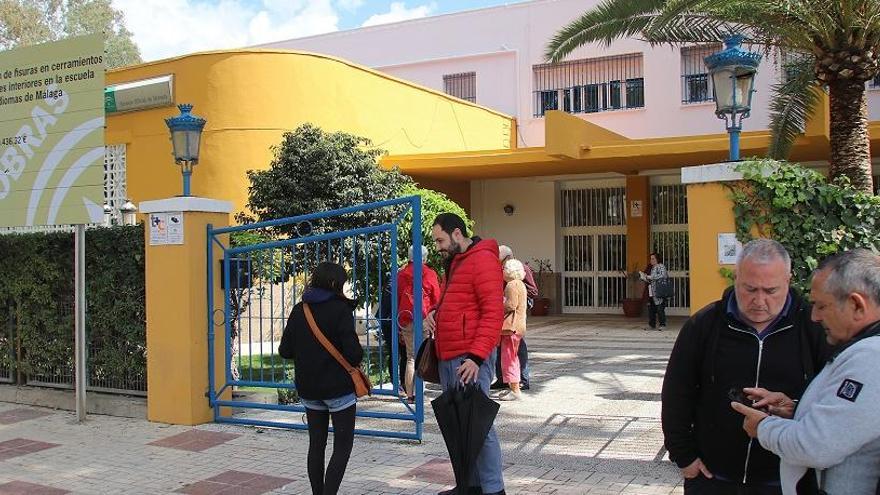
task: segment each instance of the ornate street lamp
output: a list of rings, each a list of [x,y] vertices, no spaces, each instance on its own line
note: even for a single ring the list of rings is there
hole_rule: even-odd
[[[135,225],[136,221],[136,216],[137,208],[129,198],[120,208],[120,212],[122,216],[122,225]]]
[[[171,139],[173,146],[173,153],[176,163],[180,165],[183,177],[183,196],[190,196],[190,180],[192,173],[192,167],[198,163],[200,139],[206,120],[191,114],[192,104],[181,104],[177,106],[181,113],[177,116],[165,120],[171,134]]]
[[[714,88],[713,95],[716,105],[716,117],[725,120],[726,128],[730,136],[730,161],[739,161],[739,141],[743,118],[749,117],[752,97],[754,90],[754,81],[758,66],[762,58],[760,54],[743,50],[741,46],[744,37],[740,35],[733,35],[725,40],[725,49],[703,59],[712,78]]]

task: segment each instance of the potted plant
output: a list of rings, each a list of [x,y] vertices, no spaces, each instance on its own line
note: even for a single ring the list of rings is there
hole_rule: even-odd
[[[626,280],[626,297],[622,302],[623,311],[625,316],[630,317],[641,317],[646,302],[645,295],[645,282],[641,280],[640,273],[637,265],[634,265],[632,270],[628,272],[623,272]]]
[[[553,273],[552,266],[549,259],[533,259],[533,265],[536,269],[534,272],[539,295],[535,298],[531,313],[534,316],[546,316],[551,306],[551,300],[546,297],[545,287],[546,277]]]

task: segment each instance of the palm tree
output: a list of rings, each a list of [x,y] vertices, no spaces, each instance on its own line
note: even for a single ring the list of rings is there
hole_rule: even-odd
[[[847,177],[857,189],[872,192],[872,182],[865,83],[880,72],[880,0],[604,0],[557,33],[547,47],[546,58],[557,63],[581,45],[597,42],[608,45],[616,39],[630,37],[642,39],[652,44],[684,44],[718,42],[735,33],[745,34],[749,42],[764,47],[765,51],[781,50],[794,55],[786,66],[787,80],[773,87],[775,95],[771,104],[771,128],[773,139],[769,153],[776,158],[786,157],[793,141],[820,100],[820,92],[827,89],[830,100],[830,177]]]

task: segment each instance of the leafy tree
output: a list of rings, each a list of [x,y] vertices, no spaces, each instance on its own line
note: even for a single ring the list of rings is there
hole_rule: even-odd
[[[731,186],[731,197],[734,203],[737,236],[743,243],[752,240],[753,233],[779,241],[790,252],[792,259],[793,284],[808,292],[810,275],[821,259],[836,252],[859,247],[880,251],[880,197],[857,190],[850,185],[847,178],[841,177],[830,182],[818,172],[794,164],[769,160],[745,161],[737,167],[744,175],[745,181]]]
[[[235,218],[241,223],[274,220],[414,195],[421,196],[422,244],[431,247],[431,225],[437,214],[448,211],[460,214],[471,228],[473,223],[460,206],[439,192],[420,188],[407,176],[395,169],[387,170],[378,167],[377,160],[385,151],[372,147],[368,139],[341,132],[326,132],[311,124],[305,124],[291,132],[285,133],[280,145],[273,148],[274,157],[268,170],[248,170],[249,186],[247,212],[238,213]],[[404,216],[397,221],[398,253],[391,253],[389,236],[375,236],[357,242],[349,238],[331,248],[333,254],[344,253],[341,258],[359,267],[371,266],[370,273],[364,275],[363,268],[358,268],[359,281],[355,291],[359,299],[367,292],[374,298],[380,293],[378,274],[390,274],[391,263],[403,264],[412,241],[412,213],[399,206],[341,215],[305,224],[292,224],[256,232],[246,238],[239,234],[232,239],[238,245],[254,244],[277,238],[290,238],[356,229],[366,226],[393,223],[400,214]],[[285,280],[295,275],[292,266],[301,272],[326,253],[328,249],[316,244],[292,251],[288,250],[281,256],[254,254],[257,276]],[[432,252],[427,261],[435,270],[443,266],[438,254]]]
[[[105,64],[109,68],[141,63],[140,51],[132,39],[132,34],[125,26],[124,13],[112,7],[111,0],[0,0],[0,50],[58,40],[68,37],[103,32],[105,36],[106,57]]]
[[[546,57],[556,63],[582,45],[597,42],[607,45],[619,38],[638,37],[652,44],[684,44],[721,41],[732,33],[744,33],[751,42],[764,46],[768,51],[777,48],[794,55],[788,65],[789,81],[775,86],[771,114],[771,129],[775,137],[770,155],[779,158],[786,156],[792,142],[819,101],[818,92],[827,87],[830,99],[831,178],[846,176],[857,189],[871,193],[872,185],[865,83],[880,72],[880,2],[875,0],[687,0],[605,0],[558,32],[548,44]]]
[[[446,212],[454,213],[463,218],[470,232],[473,232],[474,222],[467,215],[466,211],[459,205],[444,194],[433,190],[420,188],[413,184],[409,184],[401,190],[401,196],[413,196],[417,195],[421,197],[421,217],[422,245],[429,247],[429,255],[425,262],[440,274],[443,267],[442,258],[436,250],[430,249],[433,245],[432,230],[432,224],[437,215]],[[403,219],[401,231],[401,243],[405,246],[411,245],[411,232],[412,214],[408,213]]]
[[[328,133],[311,124],[304,124],[292,132],[285,133],[279,146],[273,147],[274,157],[268,170],[248,170],[247,175],[250,182],[247,207],[250,213],[238,213],[237,220],[244,223],[285,218],[397,198],[404,186],[412,183],[411,179],[396,170],[384,170],[377,166],[377,160],[385,151],[373,147],[368,139],[341,132]],[[389,209],[384,211],[358,212],[314,223],[311,227],[315,233],[352,229],[364,226],[385,223],[391,220],[394,212]],[[292,236],[303,234],[294,224],[277,228],[282,233]]]

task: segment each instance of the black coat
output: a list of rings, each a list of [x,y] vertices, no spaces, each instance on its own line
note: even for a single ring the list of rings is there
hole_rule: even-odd
[[[779,459],[747,436],[742,427],[743,417],[730,407],[729,389],[759,386],[769,390],[783,392],[794,400],[799,398],[812,378],[820,371],[831,352],[822,327],[810,320],[810,305],[794,292],[788,314],[761,343],[747,326],[727,315],[727,305],[734,292],[730,288],[721,300],[702,309],[685,323],[679,334],[669,359],[662,390],[662,424],[666,447],[673,462],[683,469],[699,457],[711,473],[733,481],[765,482],[779,480]]]
[[[315,338],[305,318],[302,301],[292,309],[278,349],[279,356],[294,360],[295,382],[299,396],[306,399],[316,400],[336,398],[354,392],[354,386],[350,376],[345,370],[324,348]],[[303,297],[309,303],[317,325],[328,339],[351,365],[355,367],[359,366],[363,357],[363,350],[356,334],[351,303],[340,297],[309,299],[308,292]]]

